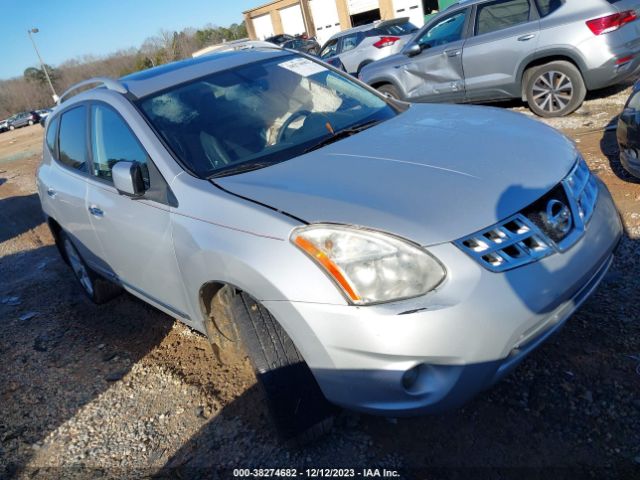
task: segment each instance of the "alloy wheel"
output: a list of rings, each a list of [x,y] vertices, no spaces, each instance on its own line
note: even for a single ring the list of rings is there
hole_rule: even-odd
[[[539,109],[549,113],[554,113],[564,110],[569,104],[573,98],[574,94],[574,87],[572,82],[568,75],[558,71],[548,71],[539,76],[536,80],[533,86],[533,100]]]
[[[64,248],[68,259],[71,265],[72,269],[78,280],[89,296],[93,296],[94,290],[92,281],[86,268],[75,247],[67,237],[64,242]]]

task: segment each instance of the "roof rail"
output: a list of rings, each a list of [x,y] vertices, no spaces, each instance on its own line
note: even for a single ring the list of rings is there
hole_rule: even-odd
[[[65,91],[58,99],[57,104],[60,105],[64,100],[67,97],[74,91],[84,86],[95,84],[99,84],[106,87],[108,89],[123,94],[127,94],[128,92],[127,88],[123,84],[117,80],[111,78],[105,77],[95,77],[75,84]]]

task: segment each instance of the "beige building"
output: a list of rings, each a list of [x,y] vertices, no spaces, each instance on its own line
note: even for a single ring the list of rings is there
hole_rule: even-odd
[[[321,45],[334,34],[342,30],[377,20],[409,17],[411,22],[418,26],[422,26],[424,22],[424,15],[437,7],[437,0],[276,0],[243,12],[250,39],[261,40],[273,35],[285,33],[293,35],[305,33],[316,38]]]

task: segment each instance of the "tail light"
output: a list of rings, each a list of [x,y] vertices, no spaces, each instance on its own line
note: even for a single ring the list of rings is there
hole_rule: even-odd
[[[632,55],[628,55],[630,56],[621,57],[616,60],[616,65],[622,65],[628,63],[633,60],[634,56]]]
[[[400,40],[400,37],[392,36],[382,36],[378,41],[373,44],[376,48],[381,48],[394,45],[396,42]]]
[[[617,30],[624,25],[637,19],[637,15],[634,9],[622,12],[588,21],[585,23],[595,35],[599,35],[611,32]]]

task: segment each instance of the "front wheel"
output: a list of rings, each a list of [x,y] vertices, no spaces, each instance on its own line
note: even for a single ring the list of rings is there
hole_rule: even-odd
[[[34,124],[33,120],[29,120],[28,123],[29,126],[32,126]]]
[[[281,436],[288,440],[293,440],[299,444],[309,443],[328,431],[338,408],[327,401],[308,366],[291,339],[277,321],[264,306],[245,293],[228,292],[229,312],[244,348],[254,368],[257,379],[265,391],[272,417]]]
[[[9,130],[11,131],[15,130],[15,126],[14,125],[10,125],[12,126],[9,126]]]
[[[542,117],[559,117],[568,115],[578,109],[582,104],[586,95],[586,88],[581,74],[577,67],[566,61],[555,61],[534,68],[525,74],[526,82],[526,96],[529,107],[534,113]]]

